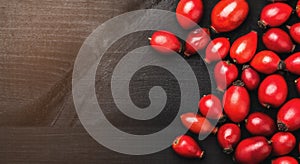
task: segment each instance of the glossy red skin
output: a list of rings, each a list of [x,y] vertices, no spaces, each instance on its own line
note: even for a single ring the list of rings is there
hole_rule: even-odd
[[[276,3],[272,3],[267,5],[262,9],[260,17],[260,21],[266,26],[266,25],[272,27],[276,27],[281,25],[287,21],[292,13],[292,7],[285,3],[277,2]]]
[[[230,56],[235,62],[239,64],[243,64],[248,62],[252,59],[255,54],[257,47],[258,36],[256,31],[251,31],[251,32],[238,38],[239,39],[235,40],[230,49]]]
[[[184,113],[186,114],[182,114],[181,117],[182,124],[192,132],[196,134],[204,135],[205,134],[215,133],[217,132],[217,128],[212,125],[206,118],[201,116],[197,114],[191,113]]]
[[[233,85],[227,89],[223,97],[223,105],[224,111],[229,119],[234,122],[237,123],[238,123],[244,120],[247,116],[250,110],[250,99],[248,91],[244,87],[240,86],[235,86]]]
[[[250,164],[258,164],[265,160],[271,153],[272,149],[271,145],[269,144],[267,139],[265,137],[259,136],[255,136],[257,137],[253,137],[245,139],[240,142],[236,148],[235,152],[235,156],[234,156],[237,163]]]
[[[221,32],[228,32],[233,30],[240,26],[244,21],[248,15],[249,9],[248,3],[244,0],[222,0],[217,3],[213,9],[211,15],[211,27],[214,31],[218,33]]]
[[[179,155],[186,158],[202,158],[204,154],[204,152],[198,145],[194,139],[189,136],[185,135],[184,135],[177,137],[173,142],[172,147],[175,152]]]
[[[278,53],[288,53],[293,51],[295,47],[289,35],[284,31],[279,28],[271,28],[262,36],[264,45],[268,48],[268,49]]]
[[[273,135],[271,139],[272,145],[272,149],[273,155],[279,156],[288,154],[295,148],[296,144],[296,139],[294,135],[292,133],[288,132],[277,132],[277,133]]]
[[[223,110],[221,102],[219,98],[212,94],[208,94],[210,95],[203,96],[200,100],[198,104],[199,110],[202,115],[208,118],[213,119],[219,119],[223,117]]]
[[[218,61],[224,59],[227,55],[229,51],[230,47],[230,43],[228,39],[229,38],[222,37],[218,37],[220,38],[216,38],[209,43],[206,49],[205,59],[204,59],[206,63],[212,63],[210,62]]]
[[[210,40],[210,36],[209,31],[207,28],[199,28],[190,32],[186,40],[185,50],[184,54],[187,56],[198,53],[196,52],[203,49],[206,47]]]
[[[296,23],[291,26],[287,26],[289,29],[290,34],[294,41],[298,43],[299,45],[300,43],[300,23]]]
[[[271,51],[267,50],[263,50],[256,54],[250,63],[250,66],[256,70],[257,71],[261,73],[267,74],[271,74],[277,71],[279,67],[281,60],[277,54]]]
[[[271,164],[298,164],[298,161],[294,158],[290,156],[281,156],[283,157],[279,157],[277,158],[272,160]]]
[[[288,89],[287,84],[285,80],[282,76],[277,74],[273,74],[266,77],[261,83],[258,90],[258,98],[261,105],[267,108],[273,107],[276,108],[280,107],[285,101],[287,97],[288,91]]]
[[[164,54],[169,54],[174,52],[180,52],[181,48],[181,44],[177,37],[173,34],[169,32],[165,31],[155,31],[152,36],[150,41],[150,45],[157,51]]]
[[[176,10],[176,14],[179,14],[186,17],[183,17],[177,16],[177,20],[180,26],[185,29],[190,29],[194,27],[195,27],[196,24],[193,24],[196,23],[198,23],[201,19],[203,15],[203,5],[202,0],[180,0],[177,6]],[[188,21],[186,20],[187,18],[191,20],[193,20],[191,21]],[[192,23],[192,21],[195,22],[193,23]]]
[[[298,0],[296,7],[296,12],[299,18],[300,18],[300,0]]]
[[[250,67],[246,67],[248,68],[243,69],[241,76],[241,80],[244,82],[245,86],[248,90],[253,90],[257,88],[260,82],[260,77],[258,73],[253,69]]]
[[[238,70],[235,64],[227,62],[228,61],[221,61],[217,63],[214,69],[214,75],[218,90],[223,91],[233,82],[237,79],[238,75]]]
[[[276,129],[276,125],[273,119],[269,116],[263,113],[259,112],[254,112],[248,116],[245,126],[248,131],[253,135],[258,136],[266,136],[266,137],[270,136],[275,133]]]
[[[238,143],[240,141],[241,137],[241,132],[240,127],[235,124],[231,123],[229,123],[222,125],[219,129],[217,135],[217,139],[219,144],[226,154],[227,153],[231,153]]]
[[[289,72],[294,73],[292,74],[300,75],[300,52],[296,52],[298,53],[295,53],[290,56],[285,60],[286,68]]]
[[[279,130],[290,131],[295,131],[299,129],[300,129],[300,98],[295,98],[291,100],[290,100],[281,107],[277,114],[277,123],[279,127]],[[285,124],[283,125],[287,128],[280,128],[280,124]]]
[[[299,94],[300,94],[300,76],[299,78],[295,80],[296,87]]]

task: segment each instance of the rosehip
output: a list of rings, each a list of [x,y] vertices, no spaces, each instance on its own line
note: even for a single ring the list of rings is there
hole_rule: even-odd
[[[211,41],[208,45],[206,49],[205,59],[206,63],[210,63],[216,61],[218,61],[224,59],[227,55],[229,51],[230,47],[230,43],[228,39],[229,38],[220,37]]]
[[[240,140],[241,136],[241,132],[240,127],[235,124],[231,123],[229,123],[222,125],[219,129],[217,135],[218,142],[221,147],[225,153],[229,154],[233,152],[233,150]]]
[[[222,114],[223,110],[221,102],[219,98],[212,94],[208,94],[210,95],[203,96],[200,100],[198,105],[200,113],[204,116],[211,119],[220,119],[225,116]]]
[[[204,154],[204,152],[198,145],[194,139],[189,136],[185,135],[184,135],[177,137],[173,142],[172,147],[175,152],[179,155],[188,158],[202,158]]]
[[[223,97],[223,101],[224,111],[229,119],[234,122],[236,123],[240,122],[244,120],[248,114],[250,110],[250,99],[248,91],[242,86],[233,85],[227,89]]]
[[[298,53],[295,53],[290,56],[285,60],[286,68],[289,72],[294,73],[292,74],[300,75],[300,52],[296,52]]]
[[[238,163],[253,164],[257,164],[262,162],[263,161],[271,154],[272,148],[268,141],[265,137],[259,136],[255,136],[257,137],[253,137],[242,140],[238,145],[235,151],[235,159],[237,162]]]
[[[271,164],[298,164],[298,162],[295,158],[288,156],[281,156],[283,157],[279,157],[277,158],[272,160]]]
[[[263,28],[266,28],[266,26],[275,27],[279,26],[286,22],[292,13],[292,7],[291,7],[287,4],[278,2],[276,3],[268,4],[262,9],[260,17],[260,21],[258,21],[259,26]]]
[[[190,55],[198,53],[196,52],[203,49],[206,47],[210,40],[209,31],[207,28],[199,28],[190,32],[186,40],[186,48],[184,53],[186,56],[190,56]]]
[[[293,26],[287,26],[287,27],[289,30],[290,34],[294,41],[298,43],[299,45],[300,43],[300,23],[296,23],[296,24],[291,25]]]
[[[263,36],[263,42],[265,46],[269,49],[278,53],[287,53],[292,52],[295,48],[295,46],[292,41],[289,35],[284,31],[279,28],[270,28]]]
[[[238,75],[238,70],[236,66],[228,61],[221,61],[217,63],[214,69],[214,75],[217,87],[218,90],[223,91],[233,82],[237,79]]]
[[[256,31],[251,31],[251,32],[238,38],[239,39],[235,40],[230,49],[230,56],[233,60],[239,64],[243,64],[249,62],[253,57],[256,51],[257,47],[258,36]]]
[[[288,156],[282,156],[284,157],[279,157],[277,158],[272,160],[271,164],[298,164],[297,160],[295,158]]]
[[[181,117],[182,124],[192,132],[196,134],[205,135],[205,134],[216,133],[218,129],[219,128],[214,127],[206,118],[196,114],[192,113],[184,113],[186,114],[182,114]]]
[[[271,51],[267,50],[263,50],[256,54],[250,63],[251,67],[252,67],[256,70],[261,73],[267,74],[271,74],[277,71],[277,70],[281,70],[284,69],[284,62],[282,61],[281,60],[277,54]]]
[[[182,48],[181,45],[181,44],[177,37],[173,34],[169,32],[165,31],[157,31],[153,33],[152,38],[149,38],[150,42],[150,45],[156,50],[161,53],[166,54],[172,53],[173,51],[178,52],[180,52]]]
[[[194,27],[201,19],[203,15],[203,5],[202,0],[180,0],[177,6],[176,10],[176,14],[180,14],[181,15],[185,17],[182,17],[178,15],[177,16],[177,20],[181,27],[185,29],[190,29]],[[187,21],[187,19],[193,20],[191,21]],[[195,23],[192,23],[193,22]]]
[[[300,76],[299,78],[295,80],[296,87],[299,94],[300,94]]]
[[[285,101],[287,97],[288,91],[288,89],[287,84],[285,80],[281,75],[275,74],[274,75],[270,75],[263,80],[259,87],[258,92],[258,98],[261,105],[267,108],[273,107],[276,108],[281,106]]]
[[[279,132],[275,134],[274,134],[271,139],[272,145],[272,150],[274,155],[279,156],[288,154],[295,148],[296,144],[296,139],[294,135],[292,133],[288,132]]]
[[[260,78],[258,73],[248,65],[247,65],[243,67],[243,70],[241,75],[241,79],[244,83],[246,88],[249,90],[253,90],[257,88],[260,82]]]
[[[295,98],[291,100],[290,100],[281,107],[277,114],[277,119],[278,129],[281,131],[294,131],[300,129],[300,98]]]
[[[255,112],[251,114],[250,114],[246,120],[245,128],[253,135],[266,136],[266,137],[272,135],[276,130],[276,125],[272,118],[269,116],[263,113],[259,112]]]
[[[211,24],[212,22],[211,28],[216,32],[228,32],[233,30],[240,26],[243,23],[247,16],[249,11],[249,7],[247,1],[243,0],[222,0],[217,3],[213,9],[211,15]]]

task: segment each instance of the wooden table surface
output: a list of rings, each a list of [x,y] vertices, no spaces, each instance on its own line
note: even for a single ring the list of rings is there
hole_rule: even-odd
[[[71,88],[73,65],[78,52],[83,42],[96,28],[107,20],[125,12],[141,9],[153,8],[174,11],[178,0],[149,0],[145,1],[135,0],[11,0],[0,0],[0,135],[0,163],[173,163],[232,163],[231,156],[224,155],[218,145],[214,136],[210,136],[204,141],[199,142],[206,151],[206,157],[202,160],[188,160],[178,157],[170,148],[154,154],[142,156],[132,156],[116,153],[102,146],[92,139],[84,129],[77,116],[73,103]],[[155,85],[164,86],[168,95],[173,99],[169,99],[163,113],[153,120],[141,122],[127,118],[118,110],[113,101],[109,88],[112,69],[119,59],[129,51],[140,46],[148,44],[147,38],[151,33],[135,33],[122,39],[107,51],[105,56],[113,58],[98,68],[96,79],[96,85],[97,95],[104,98],[98,100],[106,116],[115,126],[124,131],[136,134],[145,134],[160,130],[169,124],[179,106],[180,94],[176,80],[169,73],[156,68],[146,68],[138,72],[131,81],[130,95],[136,105],[143,107],[150,103],[147,97],[149,89]],[[267,2],[263,0],[260,1],[248,1],[251,9],[246,22],[239,28],[233,32],[222,34],[213,34],[212,37],[223,36],[229,37],[231,42],[241,35],[256,29],[261,36],[263,31],[257,27],[256,21],[258,20],[260,11]],[[205,76],[207,72],[204,63],[197,55],[187,60],[197,76],[201,95],[208,94],[210,90],[210,80]],[[219,0],[203,0],[205,8],[205,13],[200,25],[208,28],[210,21],[210,11]],[[299,97],[292,84],[296,76],[284,72],[283,74],[287,79],[289,86],[289,98]],[[251,106],[251,111],[265,111],[256,101]],[[292,16],[288,24],[300,21],[296,16]],[[265,49],[260,39],[258,50]],[[273,118],[276,114],[276,110],[268,112]],[[290,0],[289,4],[295,6],[296,0]],[[243,130],[244,138],[249,134]],[[251,95],[255,101],[255,91]],[[298,44],[296,50],[300,51],[300,47]],[[300,136],[296,131],[298,141]],[[293,155],[298,154],[294,150]],[[287,56],[281,55],[283,59]]]

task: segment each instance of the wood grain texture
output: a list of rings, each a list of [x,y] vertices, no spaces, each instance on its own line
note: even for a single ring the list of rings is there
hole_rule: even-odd
[[[126,163],[143,163],[150,164],[155,163],[178,164],[187,162],[193,164],[199,163],[199,160],[186,160],[174,154],[170,148],[157,153],[145,156],[132,156],[120,154],[109,150],[103,147],[93,140],[89,136],[82,128],[49,128],[34,128],[0,128],[0,134],[6,133],[6,135],[0,135],[0,163],[28,163],[32,164],[49,163],[107,163],[111,164]],[[230,156],[222,156],[222,151],[218,149],[208,149],[211,144],[216,144],[216,140],[213,138],[208,138],[206,143],[200,144],[209,151],[206,151],[207,157],[200,162],[203,163],[211,162],[216,163],[223,160],[223,164],[230,160]],[[130,145],[128,145],[128,149],[131,149]]]
[[[2,0],[0,2],[0,70],[0,89],[1,93],[0,100],[0,126],[12,126],[49,125],[58,111],[58,104],[70,90],[71,76],[74,61],[78,51],[86,37],[99,25],[108,19],[130,10],[147,7],[143,2],[135,0],[129,0],[125,1],[117,0],[112,1],[106,0],[102,1],[92,0],[47,0],[43,1],[33,0],[14,0],[10,1]],[[148,2],[148,8],[153,4]]]

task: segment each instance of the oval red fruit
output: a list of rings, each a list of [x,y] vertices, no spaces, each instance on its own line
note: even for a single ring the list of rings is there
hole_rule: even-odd
[[[283,157],[279,157],[277,158],[272,160],[271,164],[298,164],[298,161],[294,158],[290,156],[281,156]]]
[[[165,31],[155,31],[150,39],[150,44],[153,48],[159,52],[164,54],[168,54],[174,52],[180,52],[181,50],[181,44],[178,38],[173,34],[169,32]]]
[[[179,155],[183,157],[190,158],[202,158],[204,154],[204,152],[199,146],[194,139],[189,136],[185,135],[184,135],[177,137],[173,142],[172,147],[175,152]]]
[[[181,27],[185,29],[190,29],[194,27],[201,19],[203,15],[203,5],[202,0],[180,0],[177,6],[176,10],[176,14],[178,14],[182,15],[182,16],[177,15],[177,20]],[[191,21],[187,21],[187,19],[193,20]],[[184,17],[182,17],[183,15]]]
[[[272,150],[274,155],[279,156],[288,154],[295,148],[296,144],[296,139],[294,135],[292,133],[288,132],[279,132],[275,134],[274,134],[271,139],[272,145]]]
[[[213,9],[211,15],[211,28],[216,32],[228,32],[233,30],[240,26],[244,21],[248,15],[249,9],[248,3],[244,0],[222,0],[217,3]]]
[[[263,50],[256,54],[250,63],[251,67],[252,67],[256,70],[261,73],[267,74],[271,74],[277,71],[278,70],[282,70],[284,66],[283,66],[284,64],[283,63],[277,54],[271,51],[267,50]]]
[[[296,87],[299,94],[300,94],[300,76],[299,78],[295,80]]]
[[[256,31],[251,31],[251,32],[247,34],[242,36],[236,40],[235,40],[230,49],[230,56],[233,60],[239,64],[243,64],[249,62],[253,57],[256,51],[257,47],[258,36]]]
[[[293,51],[295,47],[289,35],[284,31],[279,28],[270,28],[263,36],[263,42],[264,44],[268,49],[278,53],[288,53]]]
[[[216,61],[218,61],[224,59],[227,55],[229,51],[230,47],[230,43],[228,39],[229,38],[220,37],[211,41],[208,45],[206,49],[205,59],[206,63],[210,63]]]
[[[233,82],[237,79],[238,75],[238,70],[236,66],[228,61],[221,61],[217,63],[214,69],[214,75],[218,90],[223,91]]]
[[[300,52],[296,52],[298,53],[295,53],[290,56],[285,60],[286,68],[289,72],[294,73],[292,74],[300,75]]]
[[[276,125],[273,119],[269,116],[263,113],[259,112],[255,112],[251,114],[247,118],[245,126],[248,131],[253,135],[260,136],[270,136],[275,133],[276,129]]]
[[[287,26],[287,27],[289,30],[290,34],[294,41],[298,43],[299,45],[300,43],[300,23],[296,23],[291,26]]]
[[[219,98],[212,94],[208,94],[210,95],[203,96],[200,100],[198,105],[200,113],[204,116],[211,119],[220,119],[224,116],[222,112],[223,112],[223,110],[221,102]]]
[[[229,154],[233,152],[233,150],[240,140],[241,136],[241,132],[240,127],[235,124],[231,123],[229,123],[222,125],[219,129],[217,135],[217,139],[219,144],[225,153]]]
[[[273,75],[271,75],[265,78],[260,85],[258,91],[258,98],[261,105],[267,108],[273,107],[276,108],[281,106],[285,101],[287,97],[288,91],[288,89],[287,84],[285,80],[281,75],[275,74]]]
[[[257,164],[262,162],[263,161],[271,154],[272,148],[268,141],[265,137],[259,136],[255,136],[257,137],[253,137],[242,140],[238,145],[235,151],[235,156],[234,156],[237,163],[252,164]]]
[[[258,73],[248,65],[246,66],[244,66],[243,69],[241,76],[241,80],[244,82],[245,86],[248,90],[253,90],[257,88],[260,82],[260,77]]]
[[[204,135],[212,133],[216,133],[218,129],[211,124],[206,118],[196,114],[192,113],[184,113],[186,114],[182,114],[181,117],[182,124],[192,132],[196,134]]]
[[[277,119],[278,129],[281,131],[294,131],[300,129],[300,98],[295,98],[290,100],[281,107],[277,114]]]
[[[224,111],[229,119],[234,122],[237,123],[243,121],[247,116],[250,110],[250,99],[248,91],[245,88],[241,86],[237,86],[233,85],[227,89],[223,97],[223,103]]]
[[[186,40],[185,50],[184,54],[187,56],[198,53],[196,52],[203,49],[206,47],[210,40],[210,36],[209,31],[207,28],[199,28],[190,32]]]
[[[260,21],[258,21],[259,26],[265,28],[267,27],[265,26],[275,27],[279,26],[286,22],[289,18],[292,13],[292,7],[287,4],[279,2],[275,3],[269,4],[262,9],[260,17]]]

